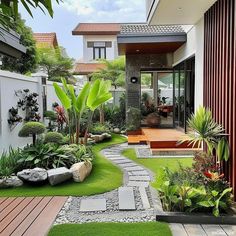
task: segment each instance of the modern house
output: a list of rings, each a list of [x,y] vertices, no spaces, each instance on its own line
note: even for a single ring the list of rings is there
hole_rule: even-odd
[[[133,107],[140,108],[141,94],[141,74],[143,71],[158,72],[157,79],[163,77],[162,73],[170,73],[173,90],[173,105],[173,109],[168,116],[173,122],[173,128],[176,129],[180,128],[186,132],[187,128],[186,122],[190,113],[195,111],[201,105],[208,107],[212,112],[215,120],[222,125],[225,129],[229,139],[231,150],[231,160],[224,165],[224,172],[234,189],[234,193],[236,193],[236,98],[236,71],[235,67],[236,59],[236,7],[235,0],[147,0],[147,25],[150,27],[159,27],[159,33],[146,32],[140,29],[134,28],[127,31],[122,29],[118,37],[118,43],[119,53],[126,55],[127,91],[127,107]]]

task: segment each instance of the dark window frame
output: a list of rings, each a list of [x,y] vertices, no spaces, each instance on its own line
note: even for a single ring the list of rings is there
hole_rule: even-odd
[[[93,47],[93,60],[102,59],[106,59],[106,47]],[[95,52],[96,49],[99,49],[99,57],[97,58],[96,59]],[[101,49],[104,49],[104,58],[101,58]]]

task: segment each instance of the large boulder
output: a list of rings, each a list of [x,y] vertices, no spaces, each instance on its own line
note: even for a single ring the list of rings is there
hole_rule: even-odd
[[[23,185],[23,182],[16,176],[12,176],[6,179],[0,179],[0,188],[7,188],[14,187],[18,187]]]
[[[112,138],[111,134],[105,133],[103,133],[102,136],[104,140],[111,139]]]
[[[64,167],[59,168],[53,169],[47,171],[49,183],[53,186],[64,182],[72,178],[72,172],[68,169]]]
[[[120,132],[120,129],[118,128],[114,128],[114,131],[113,132],[117,134],[121,133]]]
[[[45,182],[47,179],[47,171],[45,169],[39,168],[35,168],[33,169],[26,169],[21,171],[17,173],[18,178],[25,182],[32,184],[39,184]]]
[[[83,182],[87,176],[91,173],[92,167],[92,163],[88,161],[84,162],[82,162],[74,164],[70,169],[72,173],[74,181],[77,182]]]

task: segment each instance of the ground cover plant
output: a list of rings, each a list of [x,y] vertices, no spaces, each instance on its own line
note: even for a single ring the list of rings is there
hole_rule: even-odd
[[[94,153],[93,169],[90,176],[82,183],[77,183],[70,181],[71,182],[66,182],[56,186],[51,186],[48,184],[41,186],[34,187],[27,184],[17,188],[1,189],[0,194],[1,197],[22,196],[81,196],[92,195],[107,192],[117,188],[122,185],[122,178],[123,178],[121,170],[110,162],[104,157],[100,153],[101,150],[109,146],[125,142],[127,139],[119,135],[112,135],[112,139],[108,141],[97,144],[92,147],[93,155]]]
[[[100,223],[78,224],[69,224],[54,226],[49,233],[49,236],[78,236],[76,235],[85,236],[118,236],[122,235],[131,236],[164,236],[162,235],[168,236],[172,236],[171,231],[168,225],[164,223],[154,222],[149,223]]]

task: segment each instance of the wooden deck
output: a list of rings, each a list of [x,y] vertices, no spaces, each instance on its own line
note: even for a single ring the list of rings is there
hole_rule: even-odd
[[[16,198],[12,197],[7,198],[0,198],[0,236],[7,236],[42,236],[46,235],[48,231],[53,223],[57,215],[63,206],[67,199],[67,197],[18,197]]]
[[[138,144],[145,143],[149,145],[151,149],[190,149],[193,147],[186,142],[180,145],[176,143],[186,137],[188,136],[184,133],[178,130],[174,129],[166,129],[146,128],[142,128],[141,133],[142,134],[132,135],[128,135],[128,143],[131,144]]]

